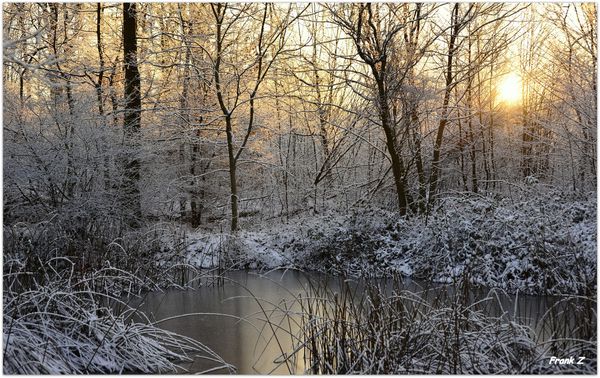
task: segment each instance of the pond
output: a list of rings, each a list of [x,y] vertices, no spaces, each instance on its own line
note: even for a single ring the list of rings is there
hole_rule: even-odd
[[[140,309],[152,321],[157,321],[160,327],[195,339],[202,342],[235,367],[238,374],[302,374],[308,365],[300,351],[291,359],[283,362],[282,351],[290,353],[298,344],[297,333],[300,326],[296,321],[300,316],[296,313],[300,311],[297,297],[310,295],[308,288],[326,285],[329,293],[337,293],[344,288],[350,287],[359,297],[364,291],[363,281],[347,281],[318,273],[289,270],[276,270],[262,274],[252,271],[235,271],[224,274],[218,283],[206,277],[198,288],[193,290],[171,290],[147,293],[140,304]],[[491,295],[488,290],[478,289],[469,293],[469,302],[474,303],[487,296],[493,298],[483,302],[482,309],[489,315],[497,316],[504,314],[507,321],[512,320],[532,327],[540,338],[544,339],[543,328],[538,323],[548,309],[557,304],[560,298],[548,296],[507,295],[497,291]],[[400,283],[401,289],[415,293],[424,298],[446,298],[450,300],[457,289],[451,285],[439,285],[403,278]],[[202,372],[215,367],[215,362],[197,358],[191,363],[182,364],[183,372],[195,373]],[[389,281],[378,279],[377,283],[391,293]],[[223,369],[211,373],[229,373]]]

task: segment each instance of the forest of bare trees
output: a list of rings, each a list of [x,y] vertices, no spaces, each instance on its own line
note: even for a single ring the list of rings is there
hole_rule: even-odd
[[[302,6],[279,4],[14,4],[4,6],[4,64],[5,220],[41,220],[54,211],[90,203],[101,213],[116,216],[120,210],[135,218],[180,220],[198,226],[223,221],[234,231],[243,226],[243,218],[261,219],[334,209],[342,211],[360,204],[397,208],[400,215],[431,212],[440,196],[458,192],[505,194],[512,186],[534,180],[583,195],[595,190],[596,174],[596,14],[594,4],[548,5],[500,4],[306,4]],[[518,94],[499,93],[503,77],[519,76]]]
[[[26,3],[3,3],[3,201],[4,247],[5,298],[50,279],[44,267],[82,277],[112,268],[161,283],[169,269],[200,269],[210,267],[246,268],[282,266],[361,275],[367,265],[384,275],[390,270],[446,283],[458,277],[515,292],[592,295],[596,287],[595,225],[597,177],[597,11],[595,3],[102,3]],[[14,277],[41,271],[44,280]]]

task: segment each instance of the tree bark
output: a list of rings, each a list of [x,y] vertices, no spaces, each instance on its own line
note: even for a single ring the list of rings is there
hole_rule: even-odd
[[[238,209],[237,180],[236,173],[237,165],[234,151],[233,138],[232,115],[226,104],[222,91],[220,67],[221,63],[223,46],[222,47],[223,39],[222,30],[223,22],[227,5],[219,4],[211,5],[216,23],[216,52],[217,56],[215,60],[214,69],[214,74],[217,99],[221,110],[224,116],[225,120],[229,170],[230,186],[231,216],[231,231],[234,232],[238,230],[238,218],[239,220]]]
[[[137,63],[137,39],[136,28],[137,24],[136,3],[123,3],[123,46],[125,69],[125,82],[124,95],[125,99],[124,118],[124,138],[126,151],[125,156],[124,183],[123,187],[125,200],[125,207],[128,211],[127,216],[127,221],[130,226],[137,227],[141,218],[141,208],[140,193],[138,185],[140,176],[140,163],[137,157],[137,153],[141,123],[141,105],[140,76]]]
[[[400,215],[405,215],[407,211],[407,199],[405,186],[403,182],[404,178],[404,164],[396,148],[396,139],[394,129],[390,121],[390,111],[386,92],[382,76],[376,77],[378,92],[380,117],[386,138],[386,144],[392,163],[392,169],[397,196],[399,211]],[[375,70],[374,64],[371,69]]]
[[[96,16],[96,30],[97,48],[99,59],[99,71],[96,86],[95,84],[96,90],[99,114],[104,117],[103,101],[102,97],[103,93],[103,89],[102,89],[105,66],[103,53],[102,49],[101,28],[102,6],[101,3],[97,3]]]

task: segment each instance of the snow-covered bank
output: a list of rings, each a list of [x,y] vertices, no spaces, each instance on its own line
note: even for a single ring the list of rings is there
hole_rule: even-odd
[[[115,268],[104,268],[84,278],[75,277],[72,270],[57,271],[55,260],[43,265],[44,274],[41,279],[32,273],[18,270],[19,262],[13,261],[5,263],[3,302],[3,374],[73,374],[172,373],[177,371],[179,361],[190,361],[194,355],[201,354],[219,363],[225,368],[231,367],[217,355],[198,341],[162,329],[149,322],[134,322],[130,319],[135,314],[139,315],[137,309],[128,305],[127,300],[121,300],[118,288],[137,287],[141,283],[137,277]],[[33,278],[35,283],[27,283],[28,288],[24,291],[22,284]],[[123,310],[114,310],[116,305]]]
[[[207,268],[219,265],[229,268],[270,268],[290,266],[338,274],[361,275],[384,275],[394,272],[440,282],[450,282],[466,274],[473,283],[513,291],[544,294],[591,294],[596,288],[596,201],[575,201],[564,198],[560,193],[531,199],[449,198],[429,217],[400,218],[393,212],[374,209],[358,209],[348,214],[329,214],[297,219],[287,224],[278,224],[240,232],[235,235],[195,232],[188,234],[182,242],[185,246],[185,261],[193,266]]]

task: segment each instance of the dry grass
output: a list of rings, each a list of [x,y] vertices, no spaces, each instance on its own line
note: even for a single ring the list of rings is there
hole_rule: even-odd
[[[108,267],[82,278],[76,278],[72,269],[64,269],[65,264],[75,266],[67,258],[61,258],[40,264],[41,271],[35,273],[19,270],[19,264],[5,263],[3,320],[4,324],[3,343],[4,374],[71,374],[94,373],[142,373],[177,372],[176,361],[189,361],[197,354],[214,361],[223,368],[233,371],[232,367],[198,341],[163,330],[151,325],[130,320],[136,309],[128,305],[121,293],[131,293],[143,283],[138,278],[121,270]],[[114,311],[118,306],[122,311]]]

